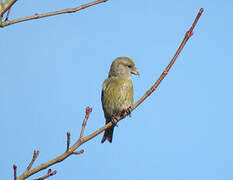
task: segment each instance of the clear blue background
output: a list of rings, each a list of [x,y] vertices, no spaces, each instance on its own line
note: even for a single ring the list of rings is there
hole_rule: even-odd
[[[17,164],[17,170],[18,176],[25,170],[32,157],[33,150],[37,149],[41,151],[33,167],[45,162],[63,153],[66,147],[66,131],[71,132],[71,144],[78,139],[86,106],[93,106],[93,111],[87,124],[85,136],[104,125],[105,121],[102,110],[100,97],[102,82],[107,76],[111,62],[118,56],[129,56],[134,60],[140,72],[140,77],[133,77],[135,102],[152,86],[171,59],[200,8],[204,8],[204,12],[197,25],[192,36],[169,73],[158,89],[132,113],[132,118],[128,117],[120,122],[115,131],[112,144],[106,143],[100,144],[102,134],[80,147],[85,150],[84,154],[70,157],[61,163],[50,167],[58,173],[49,179],[63,180],[88,179],[109,179],[113,180],[126,179],[138,180],[147,179],[172,180],[233,180],[233,74],[232,70],[233,62],[233,4],[231,0],[222,1],[184,0],[173,1],[169,0],[159,1],[150,0],[142,1],[120,0],[109,0],[109,1],[72,14],[61,15],[20,23],[0,29],[1,48],[0,65],[0,135],[1,139],[0,158],[1,179],[13,179],[13,163]],[[77,6],[88,2],[83,0],[79,1],[38,1],[24,0],[16,3],[12,9],[10,19]],[[28,179],[37,178],[47,173],[43,171]]]

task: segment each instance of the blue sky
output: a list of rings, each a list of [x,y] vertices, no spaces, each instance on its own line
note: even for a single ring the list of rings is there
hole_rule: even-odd
[[[149,0],[143,1],[109,0],[109,1],[72,14],[61,15],[17,24],[0,29],[1,44],[0,75],[0,118],[1,122],[0,133],[1,140],[0,159],[0,165],[2,173],[2,179],[13,179],[13,171],[12,167],[14,163],[18,165],[17,173],[21,174],[26,168],[32,157],[33,150],[40,150],[40,154],[33,167],[45,162],[61,154],[66,149],[66,131],[71,132],[71,143],[75,142],[79,136],[86,106],[94,107],[84,134],[87,135],[105,124],[100,100],[102,83],[107,76],[111,62],[118,56],[128,56],[132,58],[140,72],[140,77],[132,77],[136,102],[151,86],[155,82],[174,54],[200,8],[204,8],[204,12],[197,25],[192,36],[169,73],[157,90],[132,113],[132,117],[122,120],[115,130],[112,144],[106,143],[100,144],[102,134],[80,147],[85,150],[84,154],[77,156],[72,156],[59,164],[52,166],[52,170],[57,170],[57,174],[49,179],[106,179],[117,180],[121,179],[200,180],[233,180],[233,90],[232,71],[233,61],[232,31],[233,4],[231,0],[221,1],[203,1],[199,0],[159,1]],[[10,19],[56,10],[72,7],[86,3],[86,1],[27,1],[18,1],[12,9]],[[44,171],[28,179],[40,177],[47,172]]]

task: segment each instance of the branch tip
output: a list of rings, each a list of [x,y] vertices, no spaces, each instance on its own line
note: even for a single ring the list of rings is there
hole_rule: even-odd
[[[86,108],[86,112],[84,120],[83,119],[82,127],[80,135],[80,140],[83,136],[84,130],[86,126],[87,121],[91,112],[92,112],[92,108],[88,106]]]
[[[199,12],[201,15],[203,13],[204,9],[205,8],[201,8]]]
[[[92,108],[88,106],[87,105],[86,112],[87,116],[88,115],[92,112]]]
[[[39,154],[39,150],[34,150],[33,155],[33,157],[31,161],[26,169],[26,171],[29,171],[30,170],[32,166]]]
[[[193,30],[201,15],[204,10],[205,9],[201,8],[198,13],[192,25],[188,31],[186,33],[184,38],[176,52],[172,59],[158,79],[150,89],[145,93],[143,97],[138,100],[132,107],[131,109],[132,111],[144,101],[147,97],[151,95],[151,93],[155,91],[159,85],[166,76],[169,71],[175,62],[180,53],[184,47],[190,36],[191,37],[193,34]]]
[[[67,144],[66,153],[69,149],[70,143],[70,132],[67,132]]]
[[[201,8],[198,13],[190,29],[189,28],[190,33],[194,32],[193,31],[193,30],[197,23],[204,10],[205,9]],[[193,34],[190,35],[189,37],[193,35]]]
[[[83,148],[82,150],[75,152],[71,153],[77,155],[84,153],[84,152]]]

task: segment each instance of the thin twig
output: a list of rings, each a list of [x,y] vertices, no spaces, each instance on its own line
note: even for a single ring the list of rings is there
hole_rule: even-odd
[[[56,170],[52,172],[51,169],[49,169],[46,175],[37,179],[33,179],[36,180],[43,180],[47,178],[56,174]]]
[[[75,152],[75,151],[81,144],[83,138],[79,138],[75,144],[72,147],[68,148],[68,152],[67,150],[61,155],[56,158],[51,160],[48,162],[44,164],[42,164],[33,169],[29,171],[25,171],[22,175],[17,178],[17,180],[21,180],[25,179],[30,176],[38,172],[51,166],[52,165],[62,161],[69,156],[73,154],[78,155],[76,154],[81,154],[85,151],[83,149],[79,151]],[[85,117],[84,119],[82,129],[80,135],[80,137],[83,133],[85,128],[86,122],[89,117],[91,112],[92,112],[92,108],[88,107],[87,106],[86,111]],[[70,145],[68,145],[70,142],[69,136],[71,135],[68,135],[70,133],[67,133],[67,148]]]
[[[39,154],[39,150],[34,150],[33,157],[31,161],[26,169],[26,171],[29,171],[31,168],[36,159]]]
[[[85,117],[82,124],[81,134],[80,132],[80,138],[84,137],[83,136],[84,130],[86,126],[87,121],[91,112],[92,112],[92,108],[88,107],[87,106],[86,111]]]
[[[73,154],[77,154],[79,151],[77,153],[74,151],[84,143],[88,141],[107,129],[113,126],[114,124],[110,121],[109,123],[94,132],[89,135],[85,137],[80,138],[75,142],[73,146],[68,149],[70,150],[53,159],[47,162],[42,164],[31,170],[23,173],[22,175],[17,178],[17,180],[22,180],[36,173],[53,165],[62,161],[68,157]],[[192,36],[193,32],[192,32],[197,22],[203,11],[203,9],[201,8],[192,26],[187,32],[182,42],[174,56],[159,78],[151,88],[147,91],[143,97],[139,100],[131,107],[131,111],[132,111],[142,103],[151,93],[155,91],[158,86],[167,74],[170,69],[174,63],[181,51],[185,45],[188,39]],[[120,117],[117,117],[117,121],[119,121],[124,118],[129,114],[127,112]],[[81,131],[81,135],[83,134]],[[83,126],[82,129],[84,129]]]
[[[75,152],[71,153],[74,154],[78,155],[83,153],[84,153],[84,152],[83,148],[82,150]]]
[[[192,32],[193,32],[193,30],[197,23],[204,10],[205,9],[201,8],[198,13],[198,14],[195,19],[192,25],[192,26],[189,31]]]
[[[69,149],[70,143],[70,132],[67,132],[67,144],[66,153]]]
[[[23,18],[20,18],[15,20],[2,22],[1,26],[0,27],[3,27],[13,24],[25,21],[37,19],[46,17],[51,16],[67,13],[73,13],[81,10],[94,5],[108,1],[106,0],[95,0],[97,1],[93,1],[93,2],[82,5],[75,8],[71,8],[57,11],[53,12],[51,12],[43,14],[35,14],[32,16],[27,17]]]
[[[14,173],[14,180],[18,179],[17,178],[17,174],[16,172],[17,168],[17,167],[14,163],[13,167]]]

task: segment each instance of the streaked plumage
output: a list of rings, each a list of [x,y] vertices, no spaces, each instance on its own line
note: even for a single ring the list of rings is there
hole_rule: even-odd
[[[106,120],[106,124],[112,120],[112,118],[120,115],[123,109],[127,109],[129,107],[133,104],[133,87],[131,79],[131,74],[139,74],[138,70],[136,68],[134,63],[130,58],[126,57],[120,57],[116,59],[115,59],[112,64],[110,69],[108,78],[104,81],[102,89],[102,98],[101,96],[103,110]],[[114,127],[113,127],[106,130],[103,137],[101,142],[103,143],[106,139],[110,142],[112,142],[112,138]]]

